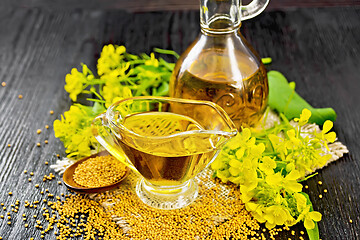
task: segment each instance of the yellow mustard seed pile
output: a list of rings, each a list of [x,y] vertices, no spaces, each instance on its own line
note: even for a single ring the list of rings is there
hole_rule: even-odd
[[[73,178],[76,183],[82,186],[87,187],[101,187],[110,185],[117,182],[123,177],[126,172],[126,166],[112,156],[99,156],[94,158],[91,158],[78,165],[75,170]]]
[[[172,210],[171,211],[155,209],[143,204],[134,191],[128,187],[121,187],[118,191],[98,195],[96,199],[107,211],[111,213],[113,219],[124,232],[127,239],[222,239],[273,239],[283,229],[275,229],[262,231],[259,224],[244,207],[240,199],[240,195],[239,191],[235,185],[231,185],[225,186],[228,192],[224,198],[224,188],[223,184],[216,180],[212,180],[215,186],[209,187],[204,184],[199,184],[199,198],[192,204],[182,209]]]
[[[51,216],[47,210],[44,215],[46,222],[40,230],[46,233],[54,229],[57,240],[82,237],[84,239],[101,239],[105,240],[112,239],[160,239],[194,239],[198,240],[203,239],[268,239],[264,236],[269,236],[272,240],[279,230],[261,231],[259,223],[247,212],[239,199],[239,190],[232,186],[227,198],[223,198],[223,190],[217,181],[216,186],[209,189],[205,185],[200,185],[200,197],[196,202],[185,208],[172,211],[160,210],[149,207],[141,202],[133,190],[129,189],[127,184],[127,190],[121,189],[114,192],[109,192],[98,195],[92,199],[88,195],[74,194],[67,195],[63,201],[48,202],[48,206],[54,211]]]
[[[23,224],[24,231],[37,230],[37,238],[32,238],[36,235],[31,235],[30,239],[53,239],[60,240],[71,239],[100,240],[123,239],[128,240],[147,239],[151,240],[172,239],[188,239],[192,240],[211,239],[262,239],[274,239],[282,231],[291,231],[288,227],[268,230],[257,222],[244,207],[240,199],[240,193],[237,186],[232,184],[226,185],[215,179],[211,179],[211,172],[207,170],[202,172],[197,179],[199,183],[199,196],[195,202],[184,208],[170,211],[151,208],[144,204],[137,196],[134,189],[138,180],[136,175],[132,172],[116,190],[99,194],[84,195],[65,192],[58,194],[52,194],[49,189],[45,188],[44,184],[56,184],[60,182],[51,181],[39,184],[34,184],[34,190],[36,189],[38,200],[29,199],[22,203],[19,199],[10,205],[0,204],[2,208],[0,216],[0,222],[12,227],[14,218]],[[8,192],[8,199],[14,198],[14,192]],[[23,211],[20,216],[17,211],[23,206]],[[25,179],[28,170],[24,170]],[[296,231],[292,231],[293,236]]]

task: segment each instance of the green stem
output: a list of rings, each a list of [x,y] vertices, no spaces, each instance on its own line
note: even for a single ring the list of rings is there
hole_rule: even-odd
[[[104,103],[105,105],[106,101],[97,99],[87,98],[86,99],[86,100],[95,102]]]
[[[104,101],[103,97],[95,91],[90,91],[94,94],[96,94],[94,95],[100,99],[100,100]]]
[[[304,178],[300,180],[298,180],[298,182],[302,182],[307,180],[312,177],[318,174],[318,172],[314,172],[316,173],[309,175]]]
[[[158,48],[154,48],[154,52],[155,52],[163,54],[173,55],[174,56],[178,59],[180,57],[179,54],[172,50],[167,50]]]

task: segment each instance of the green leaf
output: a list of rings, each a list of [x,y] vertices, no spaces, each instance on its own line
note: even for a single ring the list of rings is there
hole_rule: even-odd
[[[268,103],[269,107],[275,110],[280,113],[284,114],[288,120],[298,117],[303,109],[306,108],[310,110],[312,114],[309,120],[310,123],[315,123],[321,125],[327,120],[335,121],[337,116],[335,112],[332,108],[314,108],[307,102],[289,85],[288,81],[283,74],[277,71],[270,71],[267,73],[269,84],[269,92]]]
[[[106,110],[103,105],[104,104],[98,103],[100,102],[95,102],[92,108],[92,109],[94,115],[98,115],[102,113]]]
[[[319,231],[317,222],[313,222],[315,223],[315,227],[312,229],[306,229],[307,231],[307,235],[308,233],[309,240],[318,240],[320,239],[319,235]],[[313,211],[313,206],[309,197],[308,194],[307,194],[303,192],[300,193],[305,196],[307,200],[307,205],[310,205],[310,211]]]
[[[157,96],[166,96],[168,94],[169,90],[169,84],[166,82],[162,82],[159,88],[157,88]]]

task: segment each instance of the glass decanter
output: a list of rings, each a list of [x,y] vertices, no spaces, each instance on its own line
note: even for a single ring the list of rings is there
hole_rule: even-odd
[[[266,108],[268,93],[268,82],[265,68],[262,63],[260,58],[253,48],[240,33],[241,20],[252,18],[262,12],[268,4],[269,0],[253,0],[249,5],[241,6],[241,0],[201,0],[200,15],[200,20],[201,32],[199,36],[188,48],[181,56],[176,65],[170,81],[170,96],[178,98],[194,99],[211,101],[216,103],[226,111],[239,130],[241,126],[253,126],[257,124],[261,118]]]

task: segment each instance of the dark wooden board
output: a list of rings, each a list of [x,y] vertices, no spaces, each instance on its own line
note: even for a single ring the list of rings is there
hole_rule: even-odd
[[[39,204],[38,209],[24,209],[24,200],[39,200],[48,196],[39,194],[40,190],[49,189],[49,193],[58,194],[66,191],[65,187],[56,183],[61,177],[57,175],[53,182],[42,182],[43,176],[53,172],[44,162],[55,163],[58,153],[64,156],[64,150],[60,141],[55,138],[52,129],[52,122],[70,107],[70,102],[63,88],[65,75],[74,67],[79,67],[82,61],[93,68],[103,45],[108,43],[125,44],[130,53],[150,52],[153,47],[172,49],[181,53],[199,33],[198,11],[182,12],[157,12],[132,14],[118,10],[69,9],[25,8],[0,8],[0,82],[6,82],[6,87],[0,87],[0,200],[9,208],[5,211],[0,208],[0,214],[6,214],[17,198],[21,201],[18,214],[11,212],[12,224],[8,225],[6,220],[0,219],[0,236],[4,239],[40,239],[40,231],[34,229],[35,221],[31,216],[35,214],[39,215],[43,203]],[[333,107],[339,115],[334,128],[340,140],[349,147],[350,154],[320,171],[319,174],[306,182],[315,209],[323,213],[323,219],[319,224],[321,239],[360,239],[360,140],[360,78],[359,58],[360,54],[360,7],[342,7],[340,8],[314,8],[288,9],[284,11],[269,11],[253,19],[243,23],[242,32],[263,57],[273,57],[273,64],[269,67],[283,72],[289,80],[296,82],[298,92],[315,107]],[[26,230],[22,217],[23,212],[27,214],[30,227]],[[284,231],[279,239],[294,239],[291,233]],[[304,228],[295,226],[296,240]],[[56,239],[52,233],[46,235],[45,239]],[[28,182],[29,174],[33,170],[32,182]],[[41,134],[36,133],[36,129],[43,129]],[[320,180],[324,183],[320,186],[316,183]],[[40,183],[39,190],[33,186]],[[318,194],[323,194],[323,199],[318,198]],[[41,147],[36,146],[37,141],[41,143]],[[326,187],[329,193],[322,193]],[[23,99],[18,99],[19,94],[23,95]],[[50,125],[50,129],[45,129],[46,124]],[[53,115],[49,114],[50,109],[54,111]],[[14,196],[7,195],[10,190]],[[43,142],[47,139],[49,144]]]
[[[72,9],[76,8],[87,9],[124,9],[131,12],[141,12],[165,10],[198,10],[200,0],[150,0],[86,0],[50,0],[8,0],[12,5],[24,7],[37,7],[55,9]],[[360,6],[360,0],[282,0],[270,0],[267,10],[284,9],[298,7],[321,7],[326,6],[330,7],[345,6]],[[242,0],[243,5],[248,4],[252,0]]]

